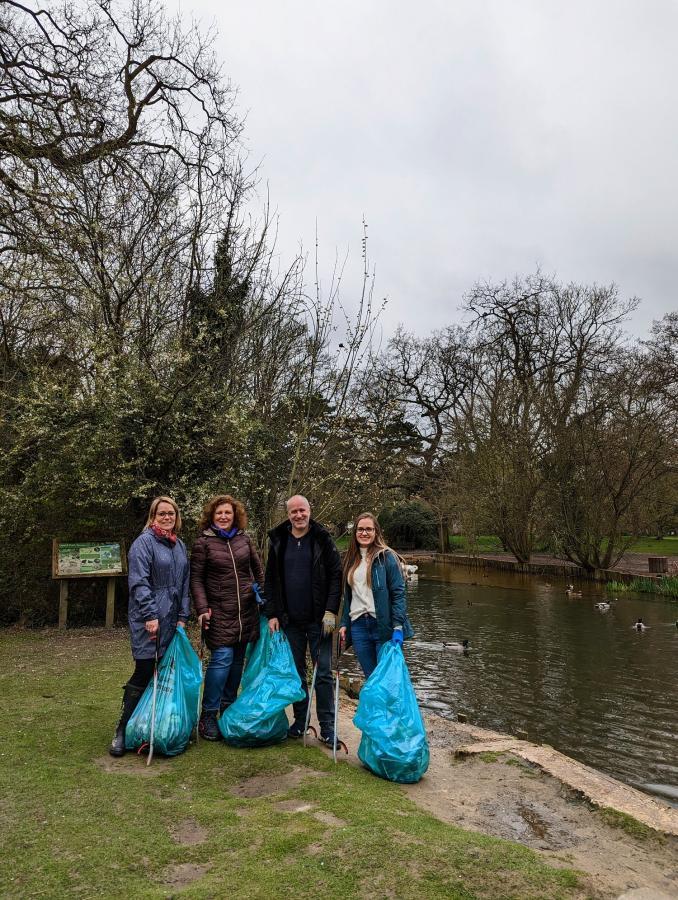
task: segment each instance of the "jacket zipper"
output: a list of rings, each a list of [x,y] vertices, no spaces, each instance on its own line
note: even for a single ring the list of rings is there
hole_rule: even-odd
[[[238,605],[239,633],[239,644],[242,640],[242,631],[241,608],[239,585],[239,581],[235,561],[232,550],[230,539],[228,545],[232,560],[236,582]]]

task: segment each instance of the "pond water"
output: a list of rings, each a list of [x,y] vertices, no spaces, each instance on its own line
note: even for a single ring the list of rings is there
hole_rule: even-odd
[[[678,602],[655,599],[650,595],[622,594],[605,614],[595,609],[595,602],[611,598],[600,586],[581,584],[582,598],[567,599],[563,580],[479,570],[433,563],[420,566],[418,581],[408,584],[409,613],[417,635],[406,644],[406,656],[417,695],[423,707],[451,718],[464,711],[470,723],[504,732],[527,731],[530,740],[547,743],[568,755],[635,786],[659,785],[668,797],[678,798],[678,611]],[[469,641],[468,654],[442,646],[465,639]],[[640,634],[632,626],[640,615],[649,628]],[[357,665],[349,656],[343,667],[358,672]]]

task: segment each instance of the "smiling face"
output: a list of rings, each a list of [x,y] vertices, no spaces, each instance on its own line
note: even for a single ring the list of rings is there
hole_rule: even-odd
[[[173,531],[176,523],[176,513],[172,505],[163,501],[158,504],[154,515],[153,524],[167,531]]]
[[[375,523],[370,517],[363,517],[357,521],[355,530],[356,534],[356,541],[361,548],[368,548],[375,541]]]
[[[290,498],[287,502],[287,506],[288,518],[292,526],[292,532],[295,537],[301,537],[309,531],[310,515],[310,506],[307,500],[303,496],[297,495]]]
[[[233,527],[234,517],[234,511],[233,506],[229,503],[222,503],[216,507],[213,516],[214,524],[221,529],[228,531]]]

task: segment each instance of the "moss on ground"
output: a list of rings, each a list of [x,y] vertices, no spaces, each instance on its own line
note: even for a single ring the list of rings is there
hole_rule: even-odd
[[[598,810],[600,816],[609,826],[621,829],[631,836],[644,841],[651,839],[656,840],[662,840],[662,835],[647,826],[628,814],[621,812],[610,807],[603,807]]]
[[[535,853],[523,847],[452,827],[419,810],[398,787],[346,763],[337,766],[319,749],[291,742],[250,752],[202,742],[174,760],[156,760],[148,771],[143,760],[130,756],[112,765],[106,752],[119,706],[121,686],[131,671],[126,633],[91,629],[64,633],[8,631],[0,633],[3,710],[0,743],[0,839],[4,850],[0,878],[1,897],[206,897],[253,898],[314,896],[350,898],[366,896],[472,898],[566,898],[582,896],[574,871],[547,867]]]

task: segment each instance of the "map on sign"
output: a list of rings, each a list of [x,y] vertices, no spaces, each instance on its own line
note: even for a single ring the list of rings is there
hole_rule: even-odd
[[[62,577],[109,575],[124,574],[124,556],[120,542],[89,542],[67,543],[55,541],[53,560],[53,577]]]

